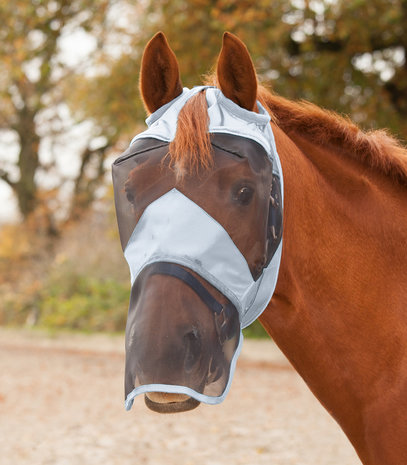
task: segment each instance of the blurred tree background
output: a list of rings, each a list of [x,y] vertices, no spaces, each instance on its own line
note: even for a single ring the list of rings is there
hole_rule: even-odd
[[[120,330],[124,328],[128,296],[127,272],[116,233],[109,173],[110,163],[126,146],[131,138],[142,126],[145,115],[138,93],[138,73],[142,51],[147,41],[160,29],[165,33],[178,58],[184,85],[191,86],[201,83],[203,75],[212,69],[220,49],[222,33],[227,30],[237,34],[248,46],[262,82],[279,94],[292,99],[305,99],[347,115],[364,128],[387,127],[402,140],[407,139],[407,0],[273,0],[242,1],[218,0],[145,0],[138,2],[119,0],[17,0],[0,6],[0,63],[0,186],[17,200],[18,220],[8,221],[3,214],[0,235],[0,324],[24,324],[97,330]]]

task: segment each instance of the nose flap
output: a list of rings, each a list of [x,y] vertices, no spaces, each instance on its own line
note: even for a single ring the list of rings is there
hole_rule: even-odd
[[[185,394],[201,402],[212,404],[221,403],[227,392],[232,378],[242,339],[238,311],[226,298],[216,299],[213,287],[184,267],[174,263],[156,262],[146,267],[135,281],[132,289],[126,333],[126,355],[125,386],[126,410],[131,408],[134,397],[142,393],[155,392]],[[169,301],[165,291],[169,287],[176,292],[170,293],[180,296],[178,301]],[[177,305],[181,302],[190,309],[186,312],[182,312]]]

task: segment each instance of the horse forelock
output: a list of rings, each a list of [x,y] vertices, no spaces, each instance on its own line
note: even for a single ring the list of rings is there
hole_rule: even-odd
[[[193,174],[198,172],[200,168],[205,169],[209,169],[213,163],[213,154],[210,137],[208,132],[209,118],[205,92],[206,91],[202,91],[190,98],[180,111],[178,115],[177,129],[175,137],[169,147],[169,153],[170,165],[176,172],[178,178],[182,178],[185,173]]]

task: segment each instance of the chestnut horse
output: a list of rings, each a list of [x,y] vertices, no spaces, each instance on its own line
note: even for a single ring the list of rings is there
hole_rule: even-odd
[[[244,44],[232,34],[225,33],[215,76],[210,79],[227,97],[245,109],[256,111],[257,98],[272,116],[272,126],[284,174],[284,224],[282,261],[275,294],[259,320],[322,404],[341,426],[365,465],[402,465],[407,463],[407,156],[406,150],[384,131],[363,132],[348,120],[305,102],[292,102],[272,94],[258,84],[252,61]],[[141,68],[141,91],[147,111],[153,112],[179,95],[182,89],[177,62],[163,34],[159,32],[146,47]],[[203,138],[200,124],[207,121],[206,106],[198,95],[194,104],[184,111],[177,128],[178,147],[191,145],[191,138]],[[197,150],[194,162],[209,167],[207,156]],[[179,150],[175,165],[182,163],[182,153],[192,152]]]

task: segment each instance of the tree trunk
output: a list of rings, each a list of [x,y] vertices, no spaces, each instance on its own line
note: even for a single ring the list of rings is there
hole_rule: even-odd
[[[34,129],[34,122],[32,121],[26,126],[26,130],[23,134],[19,132],[20,140],[20,150],[18,164],[20,172],[20,177],[19,181],[15,183],[15,191],[17,198],[20,211],[25,220],[34,211],[37,204],[37,187],[35,181],[35,174],[39,164],[39,160],[38,153],[40,140]]]

